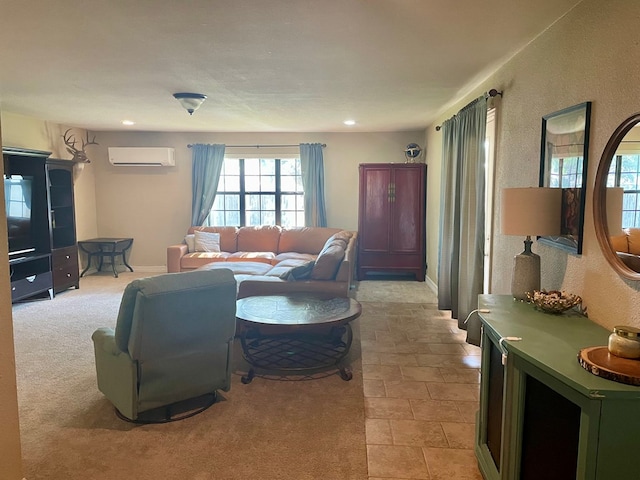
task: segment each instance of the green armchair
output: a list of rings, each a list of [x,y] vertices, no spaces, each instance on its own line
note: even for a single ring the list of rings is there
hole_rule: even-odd
[[[232,348],[235,331],[236,283],[231,271],[227,269],[164,274],[132,281],[123,293],[115,329],[99,328],[93,335],[98,388],[114,405],[119,416],[132,421],[169,421],[175,419],[171,406],[201,397],[210,399],[207,404],[193,412],[197,413],[215,402],[217,389],[228,391],[230,387]],[[140,413],[164,411],[162,420],[141,420]]]

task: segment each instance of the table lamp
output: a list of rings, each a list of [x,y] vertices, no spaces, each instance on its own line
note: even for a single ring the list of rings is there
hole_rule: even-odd
[[[622,235],[622,221],[623,205],[624,189],[620,187],[610,187],[606,189],[606,204],[605,208],[608,231],[610,236]]]
[[[507,188],[502,190],[501,214],[501,233],[508,235],[517,235],[526,236],[524,243],[524,251],[514,257],[514,266],[512,275],[511,290],[513,297],[518,300],[527,300],[527,292],[532,292],[540,289],[540,257],[531,251],[532,242],[531,236],[559,235],[561,223],[561,208],[562,188],[529,187],[527,188]]]

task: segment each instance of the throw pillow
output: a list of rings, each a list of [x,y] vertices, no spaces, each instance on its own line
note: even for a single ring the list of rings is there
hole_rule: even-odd
[[[200,252],[220,252],[220,233],[214,233],[195,230],[195,251]]]
[[[309,278],[316,262],[310,261],[304,264],[294,267],[279,276],[279,278],[289,281],[297,281]]]
[[[314,267],[311,274],[311,278],[317,280],[333,280],[338,272],[341,263],[345,255],[345,243],[341,240],[336,240],[336,241],[322,250],[317,258],[316,258]]]
[[[195,235],[193,234],[187,234],[184,239],[185,242],[188,247],[188,252],[190,253],[195,252]]]

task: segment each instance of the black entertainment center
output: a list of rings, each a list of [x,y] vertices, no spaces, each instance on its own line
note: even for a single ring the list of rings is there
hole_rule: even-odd
[[[46,294],[50,299],[58,292],[72,286],[79,287],[79,275],[75,229],[73,185],[73,161],[49,159],[51,152],[3,147],[4,181],[12,302]]]

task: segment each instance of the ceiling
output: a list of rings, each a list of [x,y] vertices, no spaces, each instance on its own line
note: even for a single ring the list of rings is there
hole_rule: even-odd
[[[310,0],[189,0],[182,2],[163,0],[109,1],[100,0],[0,0],[0,108],[5,111],[92,130],[129,130],[189,132],[301,132],[388,131],[424,128],[448,105],[465,94],[580,1],[574,0]],[[177,92],[197,92],[209,97],[191,117],[171,95]],[[357,121],[351,128],[342,124],[347,118]],[[121,125],[125,119],[137,122],[132,126]]]

